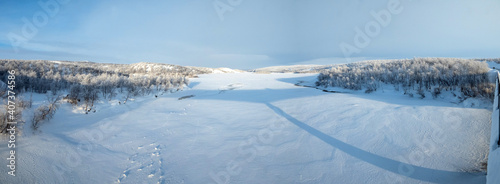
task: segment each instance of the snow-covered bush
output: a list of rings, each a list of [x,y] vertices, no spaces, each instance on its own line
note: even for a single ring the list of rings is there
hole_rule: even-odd
[[[76,105],[79,101],[79,99],[81,91],[81,86],[79,85],[73,85],[70,87],[69,94],[65,97],[63,99],[68,101],[70,103],[74,105]]]
[[[436,97],[444,91],[459,91],[461,94],[460,98],[475,97],[480,97],[493,98],[494,84],[489,81],[488,73],[489,69],[487,63],[474,60],[447,58],[413,58],[415,59],[393,60],[370,61],[333,66],[331,69],[324,70],[318,77],[317,86],[332,87],[340,87],[355,90],[366,89],[366,93],[376,90],[383,84],[390,84],[394,85],[396,90],[403,89],[404,93],[411,96],[415,94],[424,99],[426,91]]]
[[[25,123],[24,122],[21,117],[25,108],[29,108],[31,101],[26,101],[21,99],[21,98],[17,98],[13,101],[14,103],[15,109],[14,111],[11,107],[9,110],[8,104],[6,99],[2,105],[0,105],[0,133],[8,133],[7,128],[8,130],[9,126],[8,122],[12,122],[12,120],[17,120],[15,121],[19,124]]]
[[[56,112],[58,105],[59,97],[53,96],[52,97],[48,97],[48,104],[45,104],[38,107],[34,112],[34,114],[32,120],[32,128],[35,130],[39,128],[40,124],[42,122],[50,120]]]

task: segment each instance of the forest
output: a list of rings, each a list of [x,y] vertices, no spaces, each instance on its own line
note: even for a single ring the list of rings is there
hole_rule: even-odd
[[[459,98],[463,100],[470,97],[482,97],[492,99],[495,86],[488,73],[489,68],[486,62],[473,59],[439,58],[412,58],[414,59],[390,60],[381,60],[338,65],[322,71],[318,77],[316,85],[323,87],[339,87],[354,90],[363,90],[367,93],[373,92],[387,84],[394,86],[395,90],[403,90],[404,94],[411,96],[418,95],[424,99],[426,93],[430,93],[435,98],[445,91],[450,91]]]
[[[0,93],[0,97],[6,99],[7,86],[4,82],[10,70],[15,70],[15,86],[14,91],[18,97],[16,101],[17,110],[16,117],[22,117],[22,109],[31,108],[32,100],[28,94],[35,93],[47,94],[48,98],[47,100],[48,104],[44,104],[36,109],[32,120],[35,130],[39,123],[45,120],[50,119],[57,109],[59,101],[63,100],[74,105],[82,105],[86,113],[91,111],[96,101],[100,99],[105,99],[110,100],[116,97],[120,93],[125,94],[124,104],[130,97],[163,92],[171,92],[180,90],[189,83],[188,77],[194,77],[198,74],[210,73],[210,69],[197,67],[186,67],[174,65],[150,63],[122,64],[113,64],[85,62],[51,61],[39,60],[0,60]],[[6,132],[7,112],[7,105],[0,110],[0,133]]]
[[[32,60],[0,60],[0,96],[4,100],[0,109],[0,133],[6,133],[8,111],[5,100],[7,89],[5,82],[9,74],[8,71],[16,70],[14,91],[17,95],[15,102],[16,106],[16,119],[29,116],[33,128],[37,129],[44,121],[50,120],[57,110],[61,102],[69,103],[86,113],[95,112],[94,104],[99,101],[117,99],[123,105],[133,96],[155,95],[179,91],[189,84],[188,78],[195,77],[199,74],[215,73],[214,69],[199,67],[188,67],[166,64],[148,63],[118,64],[83,62]],[[387,60],[378,60],[338,65],[320,66],[309,69],[303,67],[287,68],[283,71],[299,73],[320,72],[315,85],[322,87],[339,87],[354,90],[364,90],[367,94],[392,85],[396,91],[401,91],[406,95],[423,98],[427,96],[438,97],[446,92],[450,93],[462,101],[468,98],[473,97],[492,99],[495,86],[489,74],[489,67],[485,61],[492,61],[487,59],[426,58],[415,58],[411,59]],[[29,111],[33,115],[23,116],[23,109],[30,109],[32,105],[32,93],[46,94],[45,104],[39,105],[33,112]]]

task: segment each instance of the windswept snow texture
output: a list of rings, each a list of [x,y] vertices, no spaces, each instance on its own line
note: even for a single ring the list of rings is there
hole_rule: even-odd
[[[17,177],[7,176],[7,166],[0,167],[0,183],[228,183],[485,183],[485,173],[479,172],[480,164],[486,161],[489,141],[491,109],[479,108],[467,108],[462,105],[437,100],[412,98],[393,92],[366,94],[362,92],[338,93],[327,93],[311,88],[295,86],[298,81],[315,81],[317,74],[268,74],[235,73],[202,75],[192,80],[190,86],[183,91],[157,97],[142,97],[121,105],[114,101],[97,104],[98,112],[89,114],[75,113],[70,104],[63,104],[52,121],[43,125],[40,132],[32,134],[27,130],[17,140]],[[6,146],[1,146],[0,153],[4,159],[8,155]],[[186,95],[191,97],[178,100]]]

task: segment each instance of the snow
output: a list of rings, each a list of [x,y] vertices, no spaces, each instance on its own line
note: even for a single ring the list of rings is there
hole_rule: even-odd
[[[217,69],[212,69],[212,73],[218,74],[223,73],[241,73],[244,71],[234,69],[226,68],[215,68]]]
[[[500,183],[500,149],[498,149],[499,135],[499,121],[500,116],[499,111],[498,96],[499,86],[497,86],[495,93],[495,102],[493,106],[492,119],[491,131],[490,146],[490,152],[488,158],[488,168],[487,183],[490,184],[495,184]],[[499,73],[497,71],[496,74],[498,78]]]
[[[1,183],[485,183],[486,177],[483,172],[478,172],[481,163],[486,161],[489,145],[491,108],[469,107],[440,100],[411,98],[390,90],[369,94],[359,91],[347,91],[343,93],[327,93],[317,89],[295,86],[298,81],[313,82],[318,74],[279,74],[226,73],[201,75],[197,78],[190,79],[191,83],[184,91],[161,95],[157,98],[153,96],[139,97],[121,105],[113,101],[103,101],[98,104],[96,113],[81,114],[69,104],[62,104],[52,121],[42,125],[39,131],[32,134],[27,125],[16,149],[18,166],[16,178],[0,173]],[[8,147],[0,146],[0,156],[7,158]],[[43,98],[38,94],[35,105],[40,104]],[[7,173],[7,167],[0,167],[0,172]],[[178,99],[193,95],[189,98]],[[3,139],[1,144],[6,145]]]
[[[295,64],[300,65],[324,65],[341,64],[345,64],[355,62],[364,61],[373,59],[374,58],[362,57],[351,57],[347,58],[343,57],[333,57],[331,58],[319,58],[310,60],[302,61]],[[388,59],[390,58],[386,58],[384,59]],[[383,58],[378,58],[381,59]]]
[[[61,61],[48,61],[50,62],[58,64],[61,64],[65,62]]]
[[[500,69],[500,64],[499,63],[488,61],[490,62],[486,62],[490,68]]]
[[[320,70],[328,69],[332,67],[334,65],[290,65],[286,66],[274,66],[256,69],[252,71],[259,73],[297,73],[295,72],[302,73],[319,73]]]

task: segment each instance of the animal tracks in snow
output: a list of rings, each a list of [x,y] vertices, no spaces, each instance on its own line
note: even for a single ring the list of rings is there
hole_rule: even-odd
[[[162,147],[160,144],[153,143],[146,145],[144,145],[137,147],[137,153],[132,155],[128,159],[129,162],[126,168],[121,175],[117,180],[116,183],[156,183],[160,184],[169,183],[182,183],[182,180],[177,181],[173,181],[171,177],[166,177],[164,171],[167,163],[164,162],[162,156]]]

